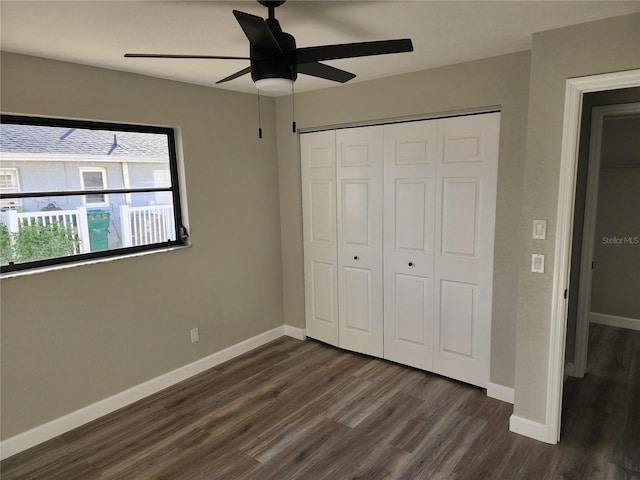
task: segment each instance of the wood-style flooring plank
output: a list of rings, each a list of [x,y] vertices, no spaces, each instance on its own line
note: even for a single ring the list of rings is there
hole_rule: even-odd
[[[640,472],[640,456],[637,451],[640,451],[640,351],[636,351],[632,356],[629,364],[628,387],[627,404],[620,415],[623,420],[621,427],[621,434],[616,442],[615,449],[612,459],[618,466],[627,471],[633,471]]]
[[[334,348],[312,340],[304,341],[282,338],[6,460],[0,464],[1,479],[78,480],[401,480],[640,480],[640,333],[605,326],[591,325],[588,374],[582,379],[569,378],[565,386],[561,444],[551,446],[507,431],[512,405],[488,398],[481,389],[415,369]]]

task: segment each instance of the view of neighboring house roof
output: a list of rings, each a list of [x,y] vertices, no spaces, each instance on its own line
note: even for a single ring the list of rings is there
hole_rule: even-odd
[[[0,125],[0,152],[5,153],[28,154],[40,155],[47,154],[76,156],[80,155],[120,157],[125,158],[159,158],[168,159],[168,150],[167,137],[162,134],[119,131],[97,130],[31,125],[4,124]]]

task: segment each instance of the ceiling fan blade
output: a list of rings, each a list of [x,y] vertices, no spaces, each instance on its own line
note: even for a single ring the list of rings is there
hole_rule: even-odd
[[[265,54],[274,56],[283,57],[284,53],[264,19],[260,17],[235,10],[233,10],[233,13],[250,42],[252,48],[254,48]]]
[[[216,82],[216,84],[218,84],[233,80],[251,72],[251,67],[247,67],[235,73]]]
[[[327,60],[358,57],[376,55],[409,52],[413,51],[413,46],[410,39],[399,39],[395,40],[376,41],[331,45],[300,48],[297,49],[297,63],[301,64]]]
[[[297,65],[297,71],[300,73],[313,76],[338,82],[344,83],[356,77],[356,75],[352,73],[327,65],[316,62],[311,63],[306,63]]]
[[[250,60],[250,57],[223,56],[197,55],[166,54],[152,54],[130,53],[126,53],[123,57],[130,58],[159,58],[182,59],[217,59],[240,60]]]

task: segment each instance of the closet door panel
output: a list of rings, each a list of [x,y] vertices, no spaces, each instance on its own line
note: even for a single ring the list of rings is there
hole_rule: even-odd
[[[379,357],[383,356],[382,235],[382,184],[383,134],[382,127],[365,127],[340,130],[336,132],[337,171],[338,279],[339,327],[340,347]]]
[[[341,221],[342,233],[342,246],[347,248],[372,247],[371,243],[372,239],[371,236],[375,232],[371,232],[369,228],[371,217],[375,212],[371,212],[373,199],[370,198],[371,190],[376,187],[371,184],[371,179],[342,179]]]
[[[473,340],[474,332],[477,327],[477,285],[442,280],[441,285],[441,292],[440,303],[442,323],[441,336],[441,349],[452,354],[474,358],[474,344]]]
[[[491,310],[493,275],[493,254],[500,113],[494,113],[438,120],[438,179],[436,187],[436,220],[434,286],[436,291],[434,363],[433,370],[437,373],[483,387],[488,386],[490,366]]]
[[[405,345],[423,347],[428,344],[431,336],[430,327],[427,322],[415,320],[430,318],[429,309],[434,308],[431,300],[432,290],[431,279],[423,276],[410,275],[395,273],[395,292],[393,292],[393,301],[395,305],[394,317],[395,323],[395,331],[392,339]]]
[[[430,201],[429,195],[433,188],[432,182],[426,177],[421,178],[395,179],[395,196],[390,200],[395,202],[395,222],[392,226],[395,230],[395,245],[396,251],[411,255],[415,253],[422,254],[428,254],[431,239],[427,238],[429,217],[433,215],[428,210],[433,207]]]
[[[444,179],[442,185],[442,254],[450,256],[457,256],[465,258],[477,258],[479,247],[478,231],[480,222],[479,213],[482,178],[449,178]]]
[[[420,121],[384,126],[384,346],[385,358],[431,371],[432,363],[434,294],[433,283],[435,188],[435,169],[437,146],[436,121]]]
[[[311,260],[311,279],[310,283],[311,303],[311,314],[310,318],[315,322],[323,322],[327,324],[325,328],[330,328],[335,324],[336,288],[335,275],[336,277],[336,270],[335,265]]]
[[[305,301],[305,311],[307,336],[337,346],[339,342],[338,309],[336,201],[335,131],[302,134],[300,138],[303,214]]]
[[[309,190],[310,216],[310,226],[311,230],[310,235],[311,242],[316,243],[335,244],[335,225],[334,202],[334,182],[330,180],[311,180],[309,183]]]
[[[370,302],[371,294],[371,283],[372,271],[368,269],[344,267],[343,270],[344,314],[342,319],[346,330],[358,330],[367,334],[371,334],[373,329],[371,322]]]

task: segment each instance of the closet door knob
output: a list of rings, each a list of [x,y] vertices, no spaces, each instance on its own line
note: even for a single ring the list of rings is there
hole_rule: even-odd
[[[409,267],[413,267],[414,266],[413,262],[409,262],[408,265]]]
[[[353,258],[354,260],[358,260],[359,257],[358,256],[354,256]]]

